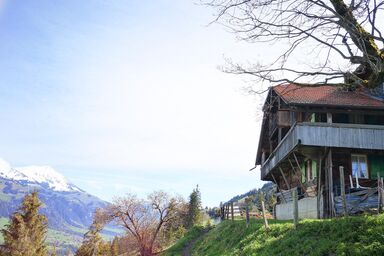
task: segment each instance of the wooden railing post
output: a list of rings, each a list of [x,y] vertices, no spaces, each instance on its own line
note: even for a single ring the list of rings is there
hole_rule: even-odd
[[[346,202],[345,185],[344,167],[342,166],[339,167],[340,177],[340,182],[341,192],[341,196],[343,207],[344,216],[347,217],[348,215],[347,205]]]

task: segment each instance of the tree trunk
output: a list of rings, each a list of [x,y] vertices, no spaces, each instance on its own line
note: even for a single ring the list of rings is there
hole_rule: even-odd
[[[381,84],[384,80],[384,51],[379,49],[372,35],[363,28],[356,19],[351,10],[345,3],[343,0],[330,0],[339,18],[339,25],[345,29],[349,34],[354,44],[363,54],[363,58],[351,59],[351,63],[360,65],[353,73],[348,75],[345,78],[347,84],[352,83],[361,84],[365,87],[374,88]]]

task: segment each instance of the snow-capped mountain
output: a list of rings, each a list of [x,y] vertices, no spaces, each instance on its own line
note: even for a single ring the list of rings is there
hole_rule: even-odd
[[[7,218],[18,208],[24,196],[34,190],[37,190],[39,197],[43,204],[41,211],[48,219],[49,228],[53,230],[52,237],[47,237],[52,245],[60,245],[60,249],[63,253],[68,249],[74,248],[73,244],[78,244],[82,239],[84,234],[92,222],[93,215],[96,209],[105,207],[109,203],[87,193],[68,181],[64,176],[49,166],[41,166],[13,167],[8,163],[0,158],[0,217]],[[114,235],[113,231],[107,231],[105,234]],[[61,238],[57,241],[57,232],[59,232]],[[66,242],[60,240],[62,237]]]
[[[65,191],[70,192],[77,191],[81,191],[79,188],[72,184],[67,181],[64,176],[49,166],[32,166],[20,167],[12,168],[10,164],[4,160],[0,158],[0,177],[3,178],[18,181],[24,181],[48,186],[49,188],[55,191]]]

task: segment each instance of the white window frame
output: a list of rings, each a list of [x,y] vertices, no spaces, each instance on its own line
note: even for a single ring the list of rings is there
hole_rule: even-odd
[[[353,157],[356,157],[357,159],[358,170],[357,170],[359,175],[358,176],[359,179],[369,179],[369,173],[368,162],[367,155],[361,154],[351,154],[351,172],[353,177],[357,176],[353,174]],[[360,176],[361,172],[360,165],[361,161],[361,158],[363,158],[366,166],[366,176],[362,177]]]

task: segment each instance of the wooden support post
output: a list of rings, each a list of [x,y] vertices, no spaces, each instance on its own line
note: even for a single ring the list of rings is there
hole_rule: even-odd
[[[340,180],[341,196],[343,207],[344,216],[347,217],[348,215],[347,205],[346,202],[345,185],[344,167],[342,166],[339,167],[340,176]]]
[[[249,215],[249,206],[247,203],[246,208],[246,225],[248,228],[250,220]]]
[[[284,174],[282,169],[281,168],[280,166],[279,168],[280,172],[288,189],[290,189],[290,186]]]
[[[322,159],[323,158],[319,157],[318,167],[317,174],[317,217],[319,220],[322,216],[321,215],[321,200],[322,194],[321,185],[322,167]]]
[[[294,228],[296,229],[298,225],[299,220],[298,219],[298,199],[297,188],[294,188],[292,191],[293,207],[293,218]]]
[[[329,123],[329,124],[333,122],[332,117],[332,113],[327,113],[327,123]]]
[[[265,209],[264,200],[261,200],[262,212],[263,217],[264,221],[265,229],[268,230],[269,228],[268,221],[266,217]]]
[[[233,202],[231,202],[231,207],[230,205],[231,209],[231,220],[234,221],[234,211]]]
[[[333,183],[333,168],[332,153],[332,149],[330,148],[328,153],[327,160],[327,184],[328,204],[328,217],[332,218],[333,217],[335,216],[334,202]]]
[[[382,186],[383,184],[381,182],[380,174],[378,171],[377,175],[378,191],[378,207],[377,211],[379,215],[380,214],[382,206],[381,204],[382,202]]]
[[[381,205],[383,208],[384,202],[384,192],[383,194],[384,190],[383,191],[384,187],[384,183],[383,178],[382,176],[380,180],[381,186]]]
[[[295,168],[292,163],[289,157],[288,156],[288,160],[293,170]]]
[[[293,155],[296,162],[298,168],[300,169],[300,165],[297,157],[294,151],[293,154]]]

